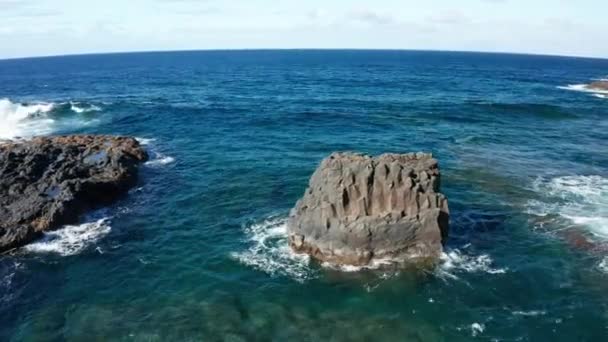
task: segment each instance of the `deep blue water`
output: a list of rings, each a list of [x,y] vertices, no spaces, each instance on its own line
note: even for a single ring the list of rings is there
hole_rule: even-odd
[[[102,133],[132,135],[143,141],[154,159],[142,167],[140,184],[116,205],[91,214],[78,226],[67,227],[16,254],[0,257],[0,341],[68,340],[339,341],[599,341],[608,338],[608,101],[606,94],[580,91],[577,85],[608,77],[608,60],[518,55],[399,51],[215,51],[72,56],[0,61],[0,132],[0,138],[65,133]],[[440,265],[435,269],[338,271],[290,254],[284,239],[284,219],[304,190],[310,176],[321,159],[333,151],[354,150],[368,153],[430,151],[438,158],[442,172],[442,191],[448,196],[451,213],[451,235]]]

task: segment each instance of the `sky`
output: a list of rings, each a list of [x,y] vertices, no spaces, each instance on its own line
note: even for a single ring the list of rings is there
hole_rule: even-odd
[[[281,0],[14,0],[0,0],[0,58],[111,52],[171,50],[289,48],[414,49],[534,53],[608,58],[608,0],[356,0]]]

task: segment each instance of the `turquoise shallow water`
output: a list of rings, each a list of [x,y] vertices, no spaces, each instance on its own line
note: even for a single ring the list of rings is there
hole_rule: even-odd
[[[524,341],[599,341],[608,337],[608,124],[608,99],[575,86],[608,76],[608,60],[462,53],[376,51],[235,51],[231,52],[186,52],[98,55],[0,61],[0,117],[0,138],[65,133],[102,133],[136,135],[145,144],[153,159],[141,168],[140,184],[118,203],[83,218],[82,225],[67,227],[12,255],[0,257],[0,340],[27,341],[133,340],[138,341],[196,340],[213,341],[464,341],[475,340]],[[335,150],[354,150],[368,153],[430,151],[440,160],[443,190],[451,202],[451,236],[438,268],[401,271],[332,269],[291,254],[285,245],[284,218],[305,189],[308,178],[322,158]]]

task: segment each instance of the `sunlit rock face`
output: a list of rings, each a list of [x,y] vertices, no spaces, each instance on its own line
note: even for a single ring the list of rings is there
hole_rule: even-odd
[[[321,261],[346,265],[366,265],[378,259],[388,259],[405,262],[438,257],[442,251],[442,243],[447,237],[449,226],[449,213],[447,198],[439,192],[440,176],[437,159],[426,153],[386,154],[376,157],[353,153],[334,153],[323,161],[311,177],[308,189],[292,210],[288,221],[289,243],[294,251],[308,254]]]

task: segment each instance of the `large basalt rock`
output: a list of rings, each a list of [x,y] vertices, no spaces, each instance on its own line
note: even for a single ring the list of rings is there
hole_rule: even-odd
[[[126,137],[75,135],[75,136],[41,137],[25,141],[0,143],[0,252],[19,247],[37,238],[45,231],[55,229],[65,224],[75,223],[85,211],[114,201],[136,183],[139,164],[147,159],[147,154],[135,139]]]
[[[365,155],[350,153],[335,153],[324,160],[312,176],[307,191],[291,212],[288,223],[289,244],[296,252],[309,254],[318,260],[343,265],[366,265],[378,259],[387,259],[404,261],[436,259],[441,253],[443,240],[448,237],[449,213],[447,199],[439,192],[440,178],[438,163],[430,154],[417,153],[403,154],[385,154],[375,158]]]

